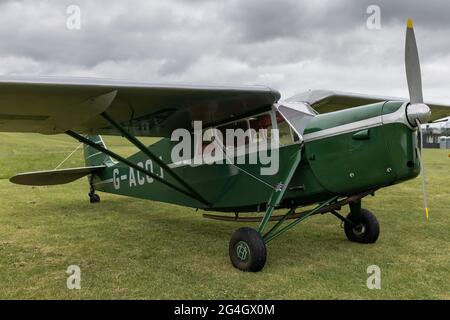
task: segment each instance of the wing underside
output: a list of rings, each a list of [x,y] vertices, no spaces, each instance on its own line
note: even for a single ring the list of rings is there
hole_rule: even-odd
[[[225,121],[231,118],[269,108],[280,98],[279,92],[262,86],[233,87],[229,86],[187,85],[164,85],[140,83],[131,83],[106,80],[64,79],[58,78],[42,78],[38,79],[0,80],[0,132],[35,132],[48,134],[64,132],[68,129],[87,134],[118,134],[100,114],[106,112],[119,123],[136,136],[170,136],[173,130],[179,128],[191,129],[193,120],[203,121],[204,124],[211,124]]]

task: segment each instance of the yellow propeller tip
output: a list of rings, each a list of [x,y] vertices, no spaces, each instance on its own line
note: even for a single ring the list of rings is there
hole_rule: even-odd
[[[425,207],[426,219],[429,220],[429,210],[430,209],[426,208]]]
[[[408,19],[407,23],[407,27],[410,29],[414,28],[413,27],[413,21],[410,17],[410,19]]]

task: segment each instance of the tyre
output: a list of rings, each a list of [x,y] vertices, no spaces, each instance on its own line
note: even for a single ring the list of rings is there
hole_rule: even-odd
[[[355,226],[349,223],[345,222],[344,227],[345,233],[349,241],[368,244],[369,243],[375,243],[379,236],[380,231],[379,224],[374,214],[372,214],[369,210],[365,209],[361,209],[361,222],[359,225]],[[351,217],[349,215],[347,218]]]
[[[266,248],[265,243],[260,234],[252,228],[245,227],[239,229],[234,232],[230,240],[229,247],[229,253],[231,262],[235,268],[243,271],[256,272],[262,270],[266,262]]]

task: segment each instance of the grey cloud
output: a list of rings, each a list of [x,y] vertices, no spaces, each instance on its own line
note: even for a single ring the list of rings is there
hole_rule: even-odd
[[[364,26],[368,16],[365,10],[371,5],[377,5],[381,8],[382,22],[388,26],[395,24],[404,25],[407,18],[411,17],[425,28],[450,29],[448,14],[450,7],[450,3],[440,0],[423,1],[417,0],[406,1],[376,0],[350,1],[346,0],[328,1],[318,1],[312,2],[289,0],[282,1],[264,0],[252,0],[242,1],[234,0],[226,11],[227,18],[235,24],[237,33],[247,41],[267,41],[275,38],[284,37],[304,38],[319,31],[331,34],[346,32],[351,32],[353,28]]]
[[[450,60],[450,21],[447,17],[450,7],[450,2],[442,1],[337,0],[309,1],[287,0],[188,0],[137,0],[130,2],[115,0],[108,1],[68,0],[57,1],[45,0],[0,1],[0,64],[0,70],[7,74],[13,73],[56,74],[69,76],[84,75],[154,81],[214,82],[236,84],[259,83],[273,86],[287,94],[312,87],[324,87],[354,91],[394,94],[405,92],[403,63],[404,29],[407,17],[414,17],[424,72],[424,83],[430,86],[425,90],[437,99],[444,98],[450,71],[444,64]],[[77,3],[82,9],[82,29],[78,31],[66,30],[66,6]],[[366,28],[367,8],[371,3],[381,7],[381,30],[371,31]]]

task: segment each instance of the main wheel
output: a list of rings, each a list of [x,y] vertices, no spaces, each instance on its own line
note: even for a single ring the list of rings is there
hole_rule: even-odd
[[[229,245],[229,252],[231,263],[238,269],[251,272],[258,272],[264,267],[266,260],[266,248],[265,243],[260,234],[252,228],[245,227],[237,230],[232,235]]]
[[[368,244],[369,243],[374,243],[377,241],[380,231],[379,224],[374,214],[372,214],[369,210],[365,209],[361,209],[361,223],[355,226],[355,225],[345,222],[344,227],[345,233],[349,241]],[[349,215],[347,218],[351,217]]]

